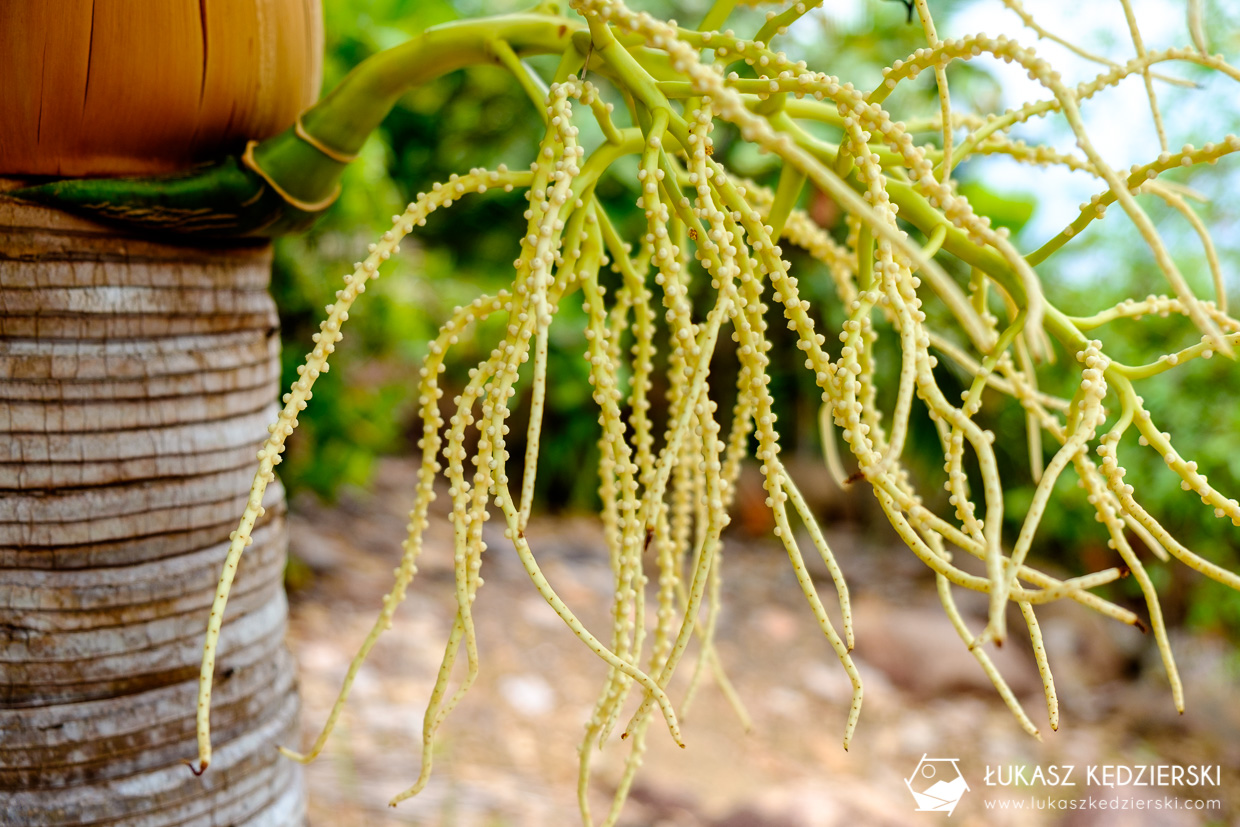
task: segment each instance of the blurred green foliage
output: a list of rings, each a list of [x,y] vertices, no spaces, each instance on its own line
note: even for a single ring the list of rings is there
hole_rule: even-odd
[[[522,194],[494,192],[458,202],[446,214],[433,214],[355,311],[330,373],[321,378],[281,469],[286,486],[330,499],[344,486],[364,486],[378,455],[414,451],[420,430],[413,401],[423,348],[453,307],[507,286],[524,224]],[[416,192],[471,166],[527,166],[543,130],[531,104],[512,77],[495,67],[456,72],[406,95],[346,172],[343,195],[313,231],[277,242],[274,288],[284,327],[285,384],[290,382],[342,274]],[[544,507],[581,508],[596,504],[597,425],[590,396],[580,304],[569,299],[553,328],[539,477]],[[1240,491],[1240,416],[1232,364],[1220,357],[1144,382],[1138,387],[1163,428],[1172,432],[1220,491]],[[1167,290],[1135,232],[1117,215],[1040,268],[1052,301],[1069,312],[1094,313],[1126,297]],[[327,43],[325,89],[372,53],[404,41],[430,25],[468,16],[517,10],[522,4],[466,0],[325,0]],[[816,17],[817,30],[793,30],[809,63],[867,88],[880,82],[879,68],[923,46],[921,27],[907,23],[903,4],[868,0],[847,23]],[[1131,442],[1120,451],[1142,503],[1192,549],[1236,569],[1235,530],[1183,492],[1157,455]],[[1073,574],[1118,563],[1071,473],[1064,475],[1039,532],[1040,553]],[[779,324],[771,324],[771,374],[784,450],[818,454],[818,392],[791,335]],[[1163,602],[1170,620],[1240,631],[1240,595],[1177,566],[1154,568],[1171,596]],[[1023,412],[1013,404],[988,402],[1007,488],[1006,528],[1014,538],[1032,496]],[[975,164],[966,163],[954,175],[975,208],[1011,230],[1024,250],[1044,241],[1019,234],[1034,213],[1038,194],[991,187]],[[1114,323],[1100,332],[1112,356],[1136,364],[1194,337],[1182,319]],[[953,105],[982,113],[1004,107],[1000,86],[984,65],[952,65]],[[941,454],[935,433],[922,409],[916,416],[905,458],[927,491],[942,488]],[[1180,219],[1146,202],[1194,285],[1208,296],[1208,271],[1198,243]],[[804,291],[829,326],[838,329],[844,317],[825,272],[800,251],[788,250]],[[715,128],[716,151],[738,173],[773,185],[776,165],[722,125]],[[493,321],[455,347],[442,381],[447,402],[458,392],[469,367],[485,356],[502,329]],[[597,190],[621,229],[642,227],[634,175],[624,175],[624,160]],[[938,105],[932,74],[894,93],[889,104],[908,116],[936,114]],[[1235,203],[1224,200],[1203,215],[1224,239],[1240,238]],[[888,412],[894,403],[899,354],[889,349],[879,353],[883,377],[879,403]],[[703,17],[707,2],[642,2],[638,6],[687,21]],[[731,409],[726,383],[736,369],[723,348],[715,369],[721,410]],[[806,196],[804,205],[839,238],[845,231],[837,211]],[[1230,180],[1209,170],[1194,170],[1185,182],[1213,196]],[[509,449],[522,452],[528,400],[516,406]],[[741,8],[729,24],[739,31],[757,31],[762,11]],[[940,385],[966,389],[970,379],[941,358]],[[1045,390],[1071,396],[1072,388],[1057,386],[1053,365],[1038,371]],[[1240,253],[1225,241],[1220,246],[1232,273]],[[1115,587],[1135,605],[1140,600],[1133,583]],[[947,18],[958,3],[935,3],[935,14]],[[815,124],[825,138],[838,139],[828,128]],[[1047,460],[1056,447],[1045,437]],[[656,430],[665,415],[655,408]]]

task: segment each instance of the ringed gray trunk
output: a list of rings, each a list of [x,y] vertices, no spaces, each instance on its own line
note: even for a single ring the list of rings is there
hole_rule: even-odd
[[[213,705],[214,761],[201,778],[181,762],[195,757],[196,686],[205,625],[228,540],[245,503],[266,425],[274,420],[279,378],[277,315],[269,294],[269,246],[201,248],[154,243],[0,196],[0,825],[295,825],[305,821],[301,766],[280,757],[273,746],[299,740],[294,666],[283,641],[287,610],[282,584],[286,546],[283,494],[277,483],[267,490],[267,511],[242,562],[221,638]]]

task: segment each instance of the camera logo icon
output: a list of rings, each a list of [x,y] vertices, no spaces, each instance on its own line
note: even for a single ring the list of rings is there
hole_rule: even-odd
[[[904,781],[916,801],[918,812],[942,812],[951,815],[964,793],[970,789],[958,766],[958,758],[933,758],[924,754],[911,776]]]

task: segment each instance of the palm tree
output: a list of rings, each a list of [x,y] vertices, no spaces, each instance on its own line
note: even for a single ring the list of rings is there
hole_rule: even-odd
[[[281,760],[271,745],[297,742],[298,708],[292,659],[282,643],[287,611],[282,585],[286,541],[281,490],[269,489],[266,516],[243,563],[227,616],[216,678],[215,762],[201,778],[182,762],[196,755],[194,709],[204,626],[231,529],[246,500],[256,450],[273,415],[280,373],[276,307],[267,292],[271,250],[263,243],[198,247],[130,234],[0,195],[0,824],[208,824],[288,825],[305,820],[299,764]],[[0,6],[0,171],[0,192],[40,175],[100,175],[173,170],[288,126],[318,92],[321,31],[317,1],[89,5],[81,18],[57,4],[20,0]]]

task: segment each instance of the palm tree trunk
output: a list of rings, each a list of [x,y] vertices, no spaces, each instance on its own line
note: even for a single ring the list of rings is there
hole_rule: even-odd
[[[228,541],[249,489],[256,450],[274,416],[279,377],[277,316],[269,294],[269,246],[203,248],[156,243],[0,197],[0,825],[292,825],[304,822],[304,795],[298,766],[279,757],[273,745],[297,742],[298,710],[293,663],[283,641],[287,610],[282,584],[286,545],[283,496],[278,484],[268,489],[266,516],[242,562],[221,639],[213,713],[215,753],[209,772],[198,778],[180,761],[194,757],[196,679],[207,615]]]

